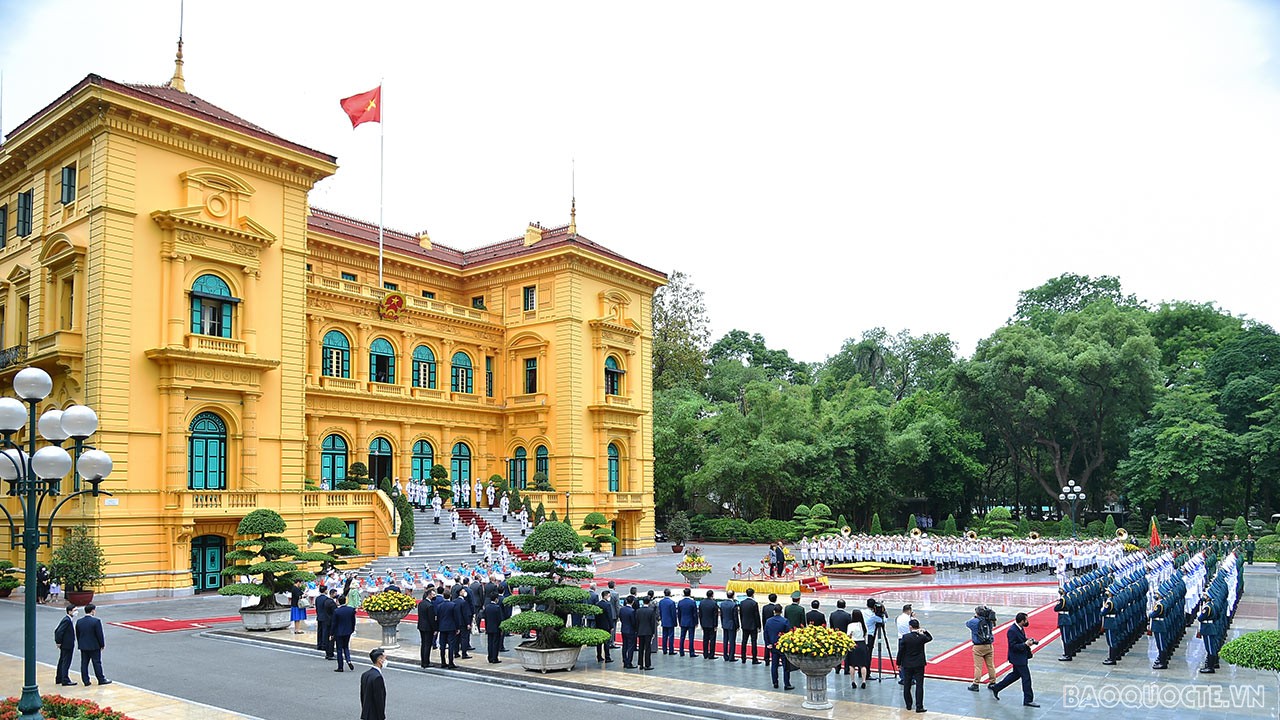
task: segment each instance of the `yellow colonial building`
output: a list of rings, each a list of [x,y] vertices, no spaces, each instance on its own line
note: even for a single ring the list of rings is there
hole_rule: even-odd
[[[0,384],[7,395],[17,369],[38,365],[55,378],[48,408],[87,403],[101,416],[101,430],[90,442],[111,454],[116,469],[105,485],[115,497],[73,501],[58,517],[54,540],[71,523],[92,525],[110,560],[104,592],[165,595],[212,589],[240,518],[259,506],[280,511],[296,541],[323,516],[341,517],[366,555],[395,554],[394,509],[379,492],[331,490],[356,460],[367,464],[374,479],[425,477],[434,463],[449,468],[456,484],[497,475],[563,515],[568,492],[574,517],[600,510],[615,524],[621,554],[651,551],[654,536],[651,407],[651,298],[666,276],[579,236],[575,227],[529,227],[518,237],[465,252],[387,229],[381,284],[376,225],[308,207],[308,190],[338,169],[334,157],[286,140],[186,92],[179,72],[167,86],[122,84],[91,74],[8,134],[0,150]],[[534,493],[533,475],[546,471],[555,492]]]

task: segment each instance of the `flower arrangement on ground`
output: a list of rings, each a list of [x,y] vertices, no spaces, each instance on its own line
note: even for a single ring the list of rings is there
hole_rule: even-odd
[[[395,612],[410,611],[415,608],[416,604],[412,597],[401,592],[387,590],[374,594],[363,600],[363,609],[368,612]]]
[[[134,720],[129,717],[108,707],[104,708],[89,700],[64,697],[57,695],[43,695],[41,711],[44,717],[50,720]],[[19,713],[17,709],[18,698],[10,697],[0,703],[0,720],[17,720]]]
[[[710,573],[712,570],[712,566],[703,555],[700,548],[690,547],[685,553],[682,561],[676,566],[676,570],[681,573]]]
[[[611,632],[585,627],[567,627],[569,615],[595,615],[601,610],[588,602],[589,593],[577,584],[593,578],[595,574],[582,568],[591,564],[591,558],[582,555],[582,541],[571,525],[547,520],[529,533],[521,548],[534,559],[518,562],[521,573],[508,579],[508,585],[522,590],[502,601],[508,606],[520,606],[521,612],[502,622],[500,627],[504,632],[520,634],[535,631],[537,638],[520,646],[540,650],[599,645],[611,639]]]
[[[780,636],[775,646],[778,652],[805,657],[822,657],[843,656],[852,650],[854,646],[853,639],[845,633],[827,627],[815,625],[807,625],[787,632]]]

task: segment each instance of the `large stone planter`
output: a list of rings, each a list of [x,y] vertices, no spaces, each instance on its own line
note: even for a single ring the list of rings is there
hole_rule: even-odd
[[[574,667],[583,648],[579,647],[544,649],[536,649],[523,644],[515,648],[515,652],[522,666],[527,670],[544,673],[557,670],[570,670]]]
[[[813,657],[790,654],[786,654],[786,658],[792,665],[806,676],[806,699],[801,706],[807,709],[822,710],[833,708],[833,704],[827,697],[827,678],[831,671],[842,662],[844,655],[838,655],[819,657]]]
[[[702,572],[683,572],[679,573],[684,577],[691,588],[695,588],[699,587],[701,579],[708,573]]]
[[[394,650],[400,647],[398,640],[398,626],[402,619],[409,614],[409,610],[401,611],[366,611],[368,616],[380,625],[382,629],[382,641],[380,647],[384,650]]]
[[[250,608],[244,608],[240,610],[243,624],[246,630],[255,631],[267,631],[283,629],[289,627],[291,623],[291,611],[289,607],[284,607],[265,610],[261,610]]]

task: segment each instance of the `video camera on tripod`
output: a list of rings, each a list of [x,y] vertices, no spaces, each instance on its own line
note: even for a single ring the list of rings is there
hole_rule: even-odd
[[[887,619],[887,612],[884,603],[873,598],[867,600],[867,605],[874,615],[883,619]]]

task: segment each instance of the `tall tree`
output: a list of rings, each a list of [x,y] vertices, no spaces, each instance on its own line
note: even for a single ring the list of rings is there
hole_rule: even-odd
[[[1123,294],[1119,277],[1103,275],[1096,278],[1072,273],[1065,273],[1035,288],[1021,292],[1013,321],[1030,324],[1045,332],[1049,332],[1059,317],[1065,314],[1078,312],[1098,301],[1105,300],[1118,307],[1125,308],[1138,308],[1143,306],[1135,296]]]
[[[705,354],[709,336],[709,325],[702,291],[694,286],[686,274],[676,271],[668,277],[668,284],[655,292],[653,299],[653,382],[655,391],[677,387],[697,388],[705,373]]]
[[[979,344],[972,360],[958,364],[955,385],[964,401],[975,407],[1001,438],[1015,464],[1033,478],[1048,497],[1056,499],[1060,488],[1071,480],[1087,488],[1097,472],[1122,457],[1128,433],[1150,405],[1159,357],[1142,315],[1103,299],[1057,317],[1047,332],[1039,328],[1049,319],[1043,314],[1033,322],[1020,322],[1001,328]]]

